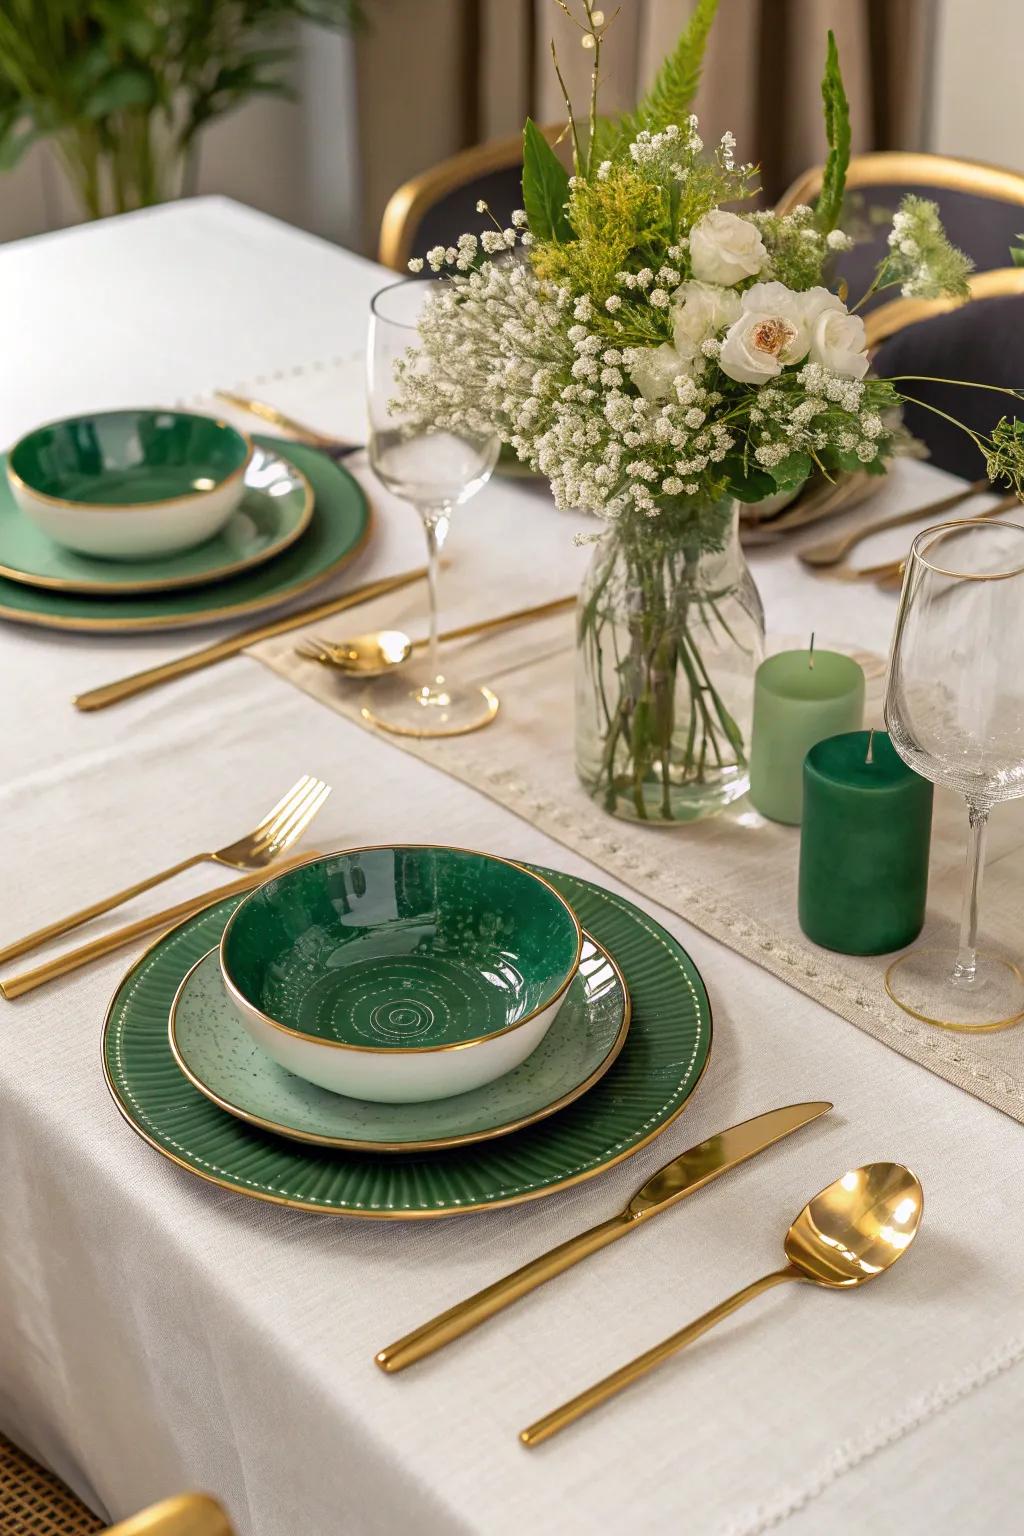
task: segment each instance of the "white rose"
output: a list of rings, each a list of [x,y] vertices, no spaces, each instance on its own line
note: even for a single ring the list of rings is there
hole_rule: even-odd
[[[693,276],[702,281],[730,286],[761,271],[768,257],[759,230],[750,222],[728,211],[714,210],[703,216],[693,227],[690,236],[690,257]]]
[[[811,328],[807,318],[804,294],[793,291],[779,281],[754,283],[743,295],[741,303],[743,312],[778,319],[793,329],[793,336],[780,355],[782,365],[795,364],[807,355],[811,338]]]
[[[823,308],[814,325],[810,348],[810,360],[838,374],[857,379],[863,378],[869,366],[864,323],[860,317],[848,313],[842,305],[838,308]]]
[[[675,290],[670,315],[673,325],[675,348],[685,355],[692,350],[695,354],[704,340],[732,324],[740,313],[740,299],[733,289],[688,279]]]
[[[846,314],[846,306],[838,296],[825,287],[817,286],[803,292],[800,296],[802,303],[804,318],[809,330],[813,331],[815,325],[820,315],[826,310],[836,310]]]
[[[645,399],[651,402],[659,402],[671,397],[675,380],[682,375],[688,375],[692,372],[694,360],[698,354],[694,348],[692,356],[682,354],[668,342],[645,350],[641,357],[631,365],[629,372],[632,381]]]
[[[794,326],[779,316],[744,311],[728,331],[721,347],[718,363],[723,372],[738,382],[760,385],[782,371],[784,353],[793,345],[797,334]]]

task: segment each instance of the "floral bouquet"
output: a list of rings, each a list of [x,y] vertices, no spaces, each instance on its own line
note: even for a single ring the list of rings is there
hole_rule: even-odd
[[[400,377],[401,409],[445,431],[497,432],[522,460],[549,479],[557,507],[589,510],[607,522],[578,609],[577,767],[584,784],[610,811],[642,819],[681,820],[713,812],[745,792],[753,677],[763,646],[763,610],[739,549],[737,501],[752,502],[799,487],[811,471],[882,473],[900,442],[898,379],[871,378],[860,304],[884,287],[919,296],[966,295],[970,261],[947,242],[934,204],[908,195],[893,218],[886,253],[867,292],[855,305],[825,282],[830,254],[851,243],[838,226],[850,146],[849,116],[834,39],[830,33],[822,94],[830,149],[818,204],[784,214],[731,211],[754,191],[754,167],[737,163],[731,134],[707,153],[689,110],[717,0],[702,0],[639,111],[611,123],[596,113],[598,70],[607,21],[589,0],[578,16],[557,0],[576,23],[594,64],[589,118],[581,125],[566,98],[575,169],[571,176],[532,121],[524,130],[523,208],[503,227],[427,252],[426,264],[443,277],[420,325],[421,343]],[[1018,423],[1002,421],[989,439],[972,434],[995,473],[1021,487],[1024,445]]]

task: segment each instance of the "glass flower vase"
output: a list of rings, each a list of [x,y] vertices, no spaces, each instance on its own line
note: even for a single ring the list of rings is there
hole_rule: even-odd
[[[609,813],[627,819],[663,824],[691,821],[718,813],[746,792],[755,673],[764,653],[764,617],[761,601],[740,547],[738,505],[730,499],[714,503],[680,505],[649,519],[634,517],[617,522],[600,540],[577,604],[576,761],[578,775],[592,797]]]

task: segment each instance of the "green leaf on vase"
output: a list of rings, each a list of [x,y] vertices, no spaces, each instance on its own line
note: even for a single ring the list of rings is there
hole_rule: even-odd
[[[568,173],[535,123],[527,117],[523,137],[523,199],[531,233],[536,239],[553,240],[563,244],[575,238],[564,207],[569,197],[569,178]]]

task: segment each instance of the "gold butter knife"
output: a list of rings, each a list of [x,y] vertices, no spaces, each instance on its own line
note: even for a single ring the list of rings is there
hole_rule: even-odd
[[[830,1101],[814,1101],[777,1108],[727,1129],[683,1153],[654,1174],[617,1215],[572,1238],[412,1331],[375,1355],[376,1363],[387,1373],[397,1372],[440,1349],[564,1270],[630,1232],[652,1217],[832,1109]]]
[[[306,625],[404,587],[426,577],[426,568],[417,568],[396,576],[369,582],[342,595],[293,610],[283,617],[237,633],[173,660],[76,696],[72,702],[82,712],[96,711],[233,656],[255,643]]]

